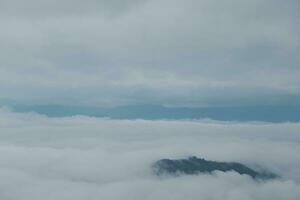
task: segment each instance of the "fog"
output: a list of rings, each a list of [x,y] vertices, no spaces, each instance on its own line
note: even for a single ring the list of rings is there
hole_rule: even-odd
[[[0,110],[0,200],[59,200],[104,199],[109,200],[122,199],[128,200],[153,199],[157,200],[166,199],[265,199],[300,199],[300,155],[300,123],[282,123],[278,124],[254,122],[250,123],[228,122],[221,122],[209,120],[187,121],[178,121],[116,120],[78,116],[62,118],[50,118],[32,113],[22,114],[12,112],[6,109]],[[236,161],[255,168],[264,168],[280,175],[279,179],[264,181],[253,180],[248,176],[230,172],[226,173],[216,172],[214,174],[184,175],[177,177],[158,177],[151,171],[151,165],[160,158],[183,158],[191,155],[221,161]]]

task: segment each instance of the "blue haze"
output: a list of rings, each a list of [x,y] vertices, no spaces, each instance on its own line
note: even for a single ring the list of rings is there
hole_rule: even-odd
[[[106,117],[114,119],[144,119],[151,120],[168,119],[172,120],[189,119],[199,119],[208,118],[213,120],[228,121],[253,121],[276,122],[296,122],[300,121],[300,106],[250,106],[228,107],[167,107],[159,105],[132,105],[128,106],[106,107],[71,106],[61,105],[12,105],[11,109],[16,112],[34,112],[52,117],[63,117],[79,115],[83,115],[95,117]]]

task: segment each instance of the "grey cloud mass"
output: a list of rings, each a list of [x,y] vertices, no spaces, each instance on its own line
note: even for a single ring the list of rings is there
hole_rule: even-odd
[[[150,200],[181,199],[242,200],[298,200],[300,196],[300,176],[299,172],[300,162],[298,153],[300,149],[299,123],[228,123],[204,120],[198,121],[173,121],[115,120],[78,116],[63,118],[50,118],[32,113],[22,114],[13,113],[4,109],[0,109],[0,199],[7,200],[81,200],[85,199],[130,200],[136,200],[145,199]],[[174,177],[157,177],[151,170],[151,165],[157,160],[164,158],[177,159],[191,155],[199,156],[214,160],[240,162],[252,167],[259,166],[277,173],[282,178],[266,181],[256,181],[246,175],[242,175],[232,172],[223,173],[217,172],[211,175],[204,174]]]
[[[0,0],[0,89],[2,98],[17,99],[27,103],[42,103],[110,105],[144,103],[176,105],[258,105],[276,105],[299,104],[300,84],[299,79],[300,73],[298,53],[300,49],[299,11],[300,3],[294,0],[281,1],[257,0],[252,1],[240,0],[221,1],[211,0],[189,0],[185,1],[173,0],[152,0],[74,1]]]

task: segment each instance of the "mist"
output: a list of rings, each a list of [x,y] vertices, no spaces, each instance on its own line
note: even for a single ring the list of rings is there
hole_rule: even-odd
[[[80,116],[53,118],[33,113],[15,113],[5,109],[0,110],[0,199],[6,200],[52,200],[103,199],[112,200],[121,199],[136,200],[145,199],[149,200],[182,199],[265,199],[300,199],[300,158],[298,154],[300,150],[300,123],[225,122],[209,120],[121,120]],[[231,172],[214,172],[213,174],[183,175],[175,177],[155,175],[151,169],[151,165],[156,161],[163,158],[183,158],[192,155],[220,161],[233,161],[242,163],[255,168],[263,168],[278,174],[281,178],[263,181],[254,180],[249,176]]]

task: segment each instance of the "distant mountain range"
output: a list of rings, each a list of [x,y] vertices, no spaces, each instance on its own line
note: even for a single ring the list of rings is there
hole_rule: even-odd
[[[254,121],[277,122],[300,122],[300,106],[251,106],[229,107],[198,107],[194,108],[190,107],[167,107],[159,105],[136,105],[112,107],[108,108],[104,107],[72,106],[58,105],[23,105],[15,104],[9,106],[14,112],[34,112],[52,117],[62,117],[78,115],[83,115],[97,117],[106,117],[116,119],[147,119],[151,120],[168,119],[172,120],[187,119],[199,119],[208,118],[213,120],[228,121]]]

